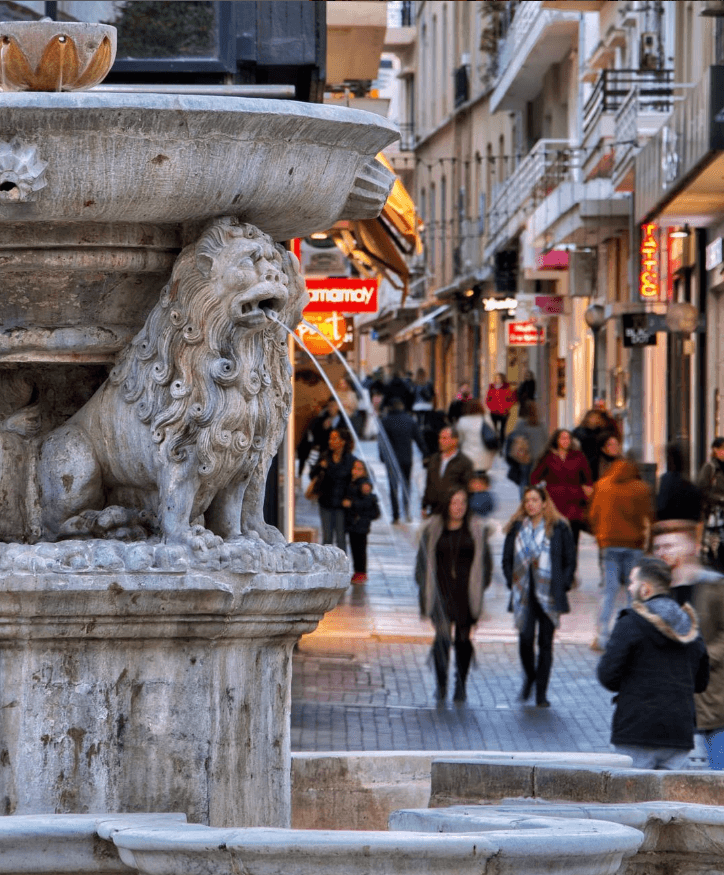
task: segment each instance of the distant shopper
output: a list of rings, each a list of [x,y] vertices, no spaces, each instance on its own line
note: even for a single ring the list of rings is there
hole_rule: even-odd
[[[573,430],[572,435],[579,443],[581,449],[587,459],[594,483],[600,476],[599,466],[602,447],[608,437],[621,438],[617,427],[612,427],[601,409],[592,408],[587,411],[579,425]]]
[[[502,566],[506,584],[511,591],[508,610],[513,612],[519,636],[519,654],[525,677],[518,701],[527,702],[535,686],[537,707],[549,707],[547,692],[553,657],[553,641],[560,615],[570,611],[567,595],[572,586],[575,568],[575,555],[572,535],[567,521],[561,516],[544,488],[539,485],[526,488],[521,504],[504,529],[506,535],[503,549]],[[536,627],[538,627],[538,656],[536,661],[534,646]]]
[[[412,411],[416,418],[421,431],[426,427],[428,415],[434,410],[435,392],[432,382],[428,379],[427,374],[424,368],[421,367],[417,369],[413,383],[413,396]]]
[[[525,372],[524,380],[518,386],[516,391],[519,408],[519,415],[523,415],[523,410],[527,402],[534,402],[536,398],[536,382],[534,374],[530,369]]]
[[[348,534],[353,565],[352,584],[361,584],[367,582],[367,540],[372,522],[380,517],[380,508],[364,463],[360,459],[355,459],[352,466],[350,483],[342,503],[344,508],[345,530]]]
[[[616,693],[611,739],[616,752],[631,756],[634,768],[679,770],[687,767],[688,752],[694,747],[694,731],[696,724],[694,694],[706,690],[709,678],[709,663],[706,646],[700,634],[698,617],[690,605],[679,606],[670,594],[671,572],[662,560],[643,557],[632,569],[628,588],[632,607],[622,610],[597,669],[598,679],[606,689]]]
[[[524,491],[530,483],[530,476],[533,466],[541,457],[548,441],[548,434],[544,426],[540,423],[537,404],[533,401],[528,401],[521,409],[521,414],[515,427],[507,438],[505,456],[509,467],[508,478],[518,484],[521,500]]]
[[[459,435],[453,426],[443,426],[438,436],[439,451],[430,457],[427,464],[427,474],[425,488],[422,500],[422,512],[423,518],[442,512],[446,496],[455,488],[467,489],[468,476],[473,472],[473,465],[470,459],[459,450]]]
[[[654,517],[654,506],[652,492],[642,479],[635,463],[618,457],[611,464],[606,473],[596,482],[589,512],[590,525],[602,552],[604,568],[604,591],[598,618],[598,633],[591,646],[595,650],[603,650],[607,644],[617,596],[621,587],[627,585],[633,567],[639,562],[649,545]]]
[[[702,515],[704,524],[702,543],[702,557],[707,564],[720,572],[724,572],[724,437],[716,437],[712,442],[710,460],[703,465],[698,475],[697,484],[702,493],[703,499]]]
[[[383,389],[383,396],[381,404],[381,411],[384,415],[392,409],[392,404],[395,399],[401,400],[405,409],[410,411],[413,401],[412,393],[409,384],[396,368],[390,366],[388,369],[388,376]]]
[[[415,576],[419,592],[421,614],[431,619],[435,629],[435,636],[432,650],[436,680],[436,696],[439,703],[445,700],[447,689],[450,648],[454,641],[456,671],[453,701],[460,703],[466,700],[466,681],[473,653],[473,647],[470,638],[472,628],[482,612],[487,545],[484,520],[468,512],[467,491],[459,488],[449,493],[442,502],[440,514],[433,516],[423,529],[416,561]]]
[[[656,516],[658,521],[673,520],[689,520],[697,523],[701,520],[703,499],[702,494],[698,487],[692,483],[685,474],[685,454],[680,442],[669,442],[666,447],[667,471],[659,480],[656,502]]]
[[[482,517],[486,517],[493,513],[495,509],[495,501],[492,493],[490,490],[490,479],[487,473],[483,471],[474,471],[469,477],[467,482],[468,500],[470,511],[477,514]]]
[[[465,455],[472,461],[475,470],[487,471],[492,467],[496,454],[496,446],[492,441],[492,450],[485,442],[485,438],[492,439],[496,437],[495,427],[490,417],[486,412],[484,407],[478,399],[470,399],[463,405],[462,414],[458,420],[456,426],[460,439],[460,446]]]
[[[511,410],[517,399],[516,392],[505,379],[503,373],[496,373],[493,382],[489,384],[485,402],[498,432],[499,444],[501,448],[505,446],[506,425]]]
[[[586,525],[588,500],[593,491],[592,476],[584,453],[575,447],[570,432],[566,429],[556,429],[551,436],[538,462],[531,472],[530,481],[532,485],[543,482],[546,489],[557,509],[570,523],[577,555],[579,538],[580,533]]]
[[[455,398],[449,406],[447,416],[448,420],[452,425],[456,425],[458,420],[462,415],[465,404],[473,397],[470,390],[470,385],[468,381],[462,381],[459,385]]]
[[[413,443],[417,445],[425,459],[428,452],[416,419],[406,410],[402,400],[397,398],[391,400],[389,412],[380,420],[380,430],[378,436],[379,454],[386,467],[388,478],[393,523],[400,521],[400,490],[403,510],[407,522],[411,521],[410,510],[410,498],[411,476],[413,464]]]
[[[352,455],[353,440],[350,432],[345,427],[331,430],[328,446],[310,472],[310,481],[314,481],[316,496],[319,503],[320,520],[322,532],[322,544],[334,544],[341,549],[346,551],[345,516],[343,503],[351,478],[352,465],[356,458]]]

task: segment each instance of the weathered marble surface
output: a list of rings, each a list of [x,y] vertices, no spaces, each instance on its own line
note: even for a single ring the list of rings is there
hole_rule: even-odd
[[[635,828],[643,834],[643,841],[636,854],[623,860],[619,875],[668,875],[672,873],[687,875],[724,873],[724,807],[688,803],[659,801],[623,804],[573,803],[519,799],[497,805],[477,806],[458,806],[442,809],[394,812],[390,820],[390,828],[462,834],[487,830],[501,818],[519,818],[524,826],[530,818],[539,818],[579,821],[586,818],[598,822],[605,821]]]
[[[79,875],[86,873],[97,875],[129,875],[130,871],[120,858],[118,851],[109,838],[101,838],[98,832],[106,819],[112,821],[115,830],[135,826],[149,828],[162,825],[168,826],[185,823],[185,814],[142,813],[125,815],[113,814],[37,815],[0,817],[0,874],[5,875]]]
[[[213,830],[203,827],[183,826],[152,829],[134,828],[116,831],[111,820],[98,829],[101,836],[113,839],[123,861],[149,875],[235,875],[241,871],[248,875],[318,875],[331,872],[390,875],[466,875],[531,875],[545,871],[583,875],[607,875],[617,872],[623,858],[634,853],[643,839],[641,832],[618,824],[587,821],[528,818],[530,830],[519,829],[522,817],[501,815],[488,832],[471,836],[404,832],[261,830]]]
[[[335,547],[300,544],[272,547],[256,541],[246,548],[247,569],[232,561],[226,568],[180,567],[170,563],[135,573],[104,559],[101,568],[86,574],[70,567],[63,572],[45,570],[42,563],[4,571],[0,599],[0,809],[4,814],[97,811],[177,810],[186,812],[191,820],[219,825],[290,825],[290,680],[292,647],[300,635],[312,631],[323,614],[335,605],[349,583],[349,559]],[[30,553],[53,557],[53,544],[21,548]],[[130,545],[100,542],[111,555],[121,555]],[[99,549],[98,543],[64,545],[91,551]],[[18,545],[9,545],[0,551],[17,556]]]
[[[431,789],[431,764],[438,759],[451,760],[501,762],[530,761],[533,756],[540,763],[594,765],[623,768],[631,766],[631,758],[612,753],[551,752],[533,753],[529,752],[493,751],[478,754],[468,751],[328,751],[324,752],[292,752],[292,827],[302,829],[349,829],[386,830],[390,814],[397,809],[419,808],[429,805]]]
[[[46,162],[47,185],[25,202],[0,202],[0,222],[59,223],[66,226],[81,223],[148,223],[165,225],[207,220],[215,216],[234,215],[259,227],[278,241],[329,228],[339,219],[372,218],[380,213],[394,178],[373,156],[400,136],[392,121],[355,109],[289,101],[183,95],[98,93],[48,94],[26,93],[0,93],[4,132],[20,144],[35,147],[38,159]]]
[[[609,768],[604,766],[567,765],[536,762],[535,758],[508,763],[472,759],[467,761],[435,761],[431,766],[431,808],[445,808],[452,805],[482,803],[498,803],[505,799],[522,797],[569,802],[625,803],[658,800],[700,803],[710,805],[724,805],[724,772],[704,770],[696,771],[676,771]]]

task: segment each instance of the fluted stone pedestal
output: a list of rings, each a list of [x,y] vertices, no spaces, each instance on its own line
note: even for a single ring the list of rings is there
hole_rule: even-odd
[[[190,567],[186,551],[157,545],[124,545],[119,542],[84,541],[49,545],[0,545],[0,802],[2,814],[165,811],[183,811],[190,821],[220,826],[290,826],[290,694],[292,646],[337,602],[349,582],[348,559],[335,548],[303,544],[273,547],[258,543],[232,548],[205,568]]]

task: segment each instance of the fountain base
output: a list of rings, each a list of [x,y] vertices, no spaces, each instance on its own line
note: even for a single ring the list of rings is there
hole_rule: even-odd
[[[298,637],[313,630],[324,612],[335,606],[349,582],[348,560],[337,548],[306,544],[272,547],[250,539],[202,559],[181,548],[152,543],[126,544],[116,541],[68,541],[52,545],[7,545],[0,556],[4,586],[0,598],[0,711],[3,723],[0,756],[0,802],[3,814],[78,813],[89,811],[185,811],[190,821],[218,826],[289,826],[291,761],[289,729],[291,652]]]

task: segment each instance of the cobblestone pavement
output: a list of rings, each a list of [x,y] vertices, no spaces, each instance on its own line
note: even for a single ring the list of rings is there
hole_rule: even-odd
[[[518,504],[517,488],[506,479],[504,462],[498,458],[493,468],[494,489],[497,505],[493,520],[494,579],[485,601],[485,612],[473,635],[476,657],[469,676],[467,703],[437,705],[429,650],[433,632],[428,621],[420,618],[412,572],[419,522],[419,497],[425,476],[419,458],[415,462],[411,508],[418,521],[396,526],[390,525],[387,481],[374,442],[363,442],[357,452],[372,470],[384,513],[373,525],[368,548],[368,583],[350,588],[339,606],[323,618],[317,630],[301,639],[293,658],[291,733],[292,750],[470,750],[609,751],[610,694],[599,685],[594,674],[598,655],[588,648],[594,636],[599,589],[598,551],[591,536],[582,535],[579,557],[579,587],[570,594],[572,612],[562,618],[554,646],[554,662],[548,695],[550,710],[516,702],[521,683],[516,636],[507,606],[508,595],[499,566],[503,539],[500,529]],[[297,524],[318,526],[318,508],[302,498],[306,480],[297,491]]]

